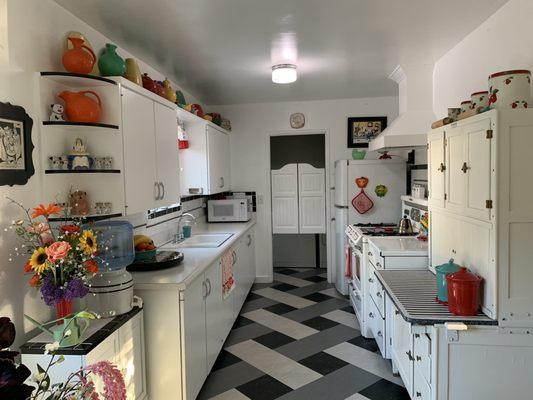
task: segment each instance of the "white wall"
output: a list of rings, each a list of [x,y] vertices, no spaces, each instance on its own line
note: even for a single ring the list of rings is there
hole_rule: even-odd
[[[503,70],[516,69],[528,69],[533,70],[533,36],[531,32],[531,22],[533,18],[533,0],[511,0],[440,59],[436,63],[434,73],[434,112],[438,118],[445,117],[448,107],[457,107],[462,100],[469,99],[471,93],[481,90],[488,90],[487,78],[489,74]]]
[[[38,146],[39,128],[38,112],[39,106],[36,102],[36,71],[62,70],[60,63],[62,42],[66,33],[73,30],[84,33],[95,49],[99,50],[109,40],[50,0],[0,0],[0,101],[7,102],[23,106],[34,121],[33,136],[34,145]],[[19,215],[19,210],[7,203],[5,197],[10,196],[22,202],[29,208],[39,200],[40,184],[37,177],[39,162],[38,151],[34,150],[33,157],[36,173],[25,186],[12,187],[0,186],[0,316],[8,316],[14,320],[18,333],[15,345],[19,345],[29,338],[24,333],[34,328],[23,320],[23,313],[27,313],[38,319],[48,320],[50,311],[40,299],[38,293],[27,285],[28,276],[23,276],[24,259],[19,257],[10,262],[9,255],[17,243],[13,233],[2,230]],[[156,79],[165,79],[154,69],[140,61],[141,70]],[[123,49],[119,49],[119,54],[124,57],[132,56]],[[189,100],[196,101],[189,93],[184,93]]]
[[[296,134],[325,129],[329,132],[330,162],[330,172],[333,173],[333,164],[334,160],[351,158],[351,149],[347,149],[347,118],[351,116],[377,116],[386,115],[391,122],[398,115],[398,100],[395,96],[383,98],[350,99],[317,101],[268,103],[221,106],[214,107],[232,122],[233,131],[231,134],[232,190],[252,190],[257,192],[257,220],[256,233],[257,237],[256,256],[257,274],[258,278],[267,280],[272,277],[272,238],[270,232],[271,206],[267,195],[270,182],[268,139],[269,132],[290,131],[289,116],[295,112],[303,112],[307,120],[304,130],[291,130]]]

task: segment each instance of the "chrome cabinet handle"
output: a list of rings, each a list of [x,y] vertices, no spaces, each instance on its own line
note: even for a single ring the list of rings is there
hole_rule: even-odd
[[[247,247],[249,247],[252,243],[252,238],[250,234],[248,234],[247,237],[248,238]]]
[[[202,283],[202,298],[204,298],[204,300],[207,296],[207,284],[205,280]]]
[[[219,187],[222,188],[224,187],[224,179],[225,178],[221,177],[219,179],[220,182]]]
[[[154,197],[156,201],[159,200],[160,200],[160,187],[158,182],[154,182]]]
[[[414,361],[414,359],[410,350],[406,352],[406,354],[407,356],[410,361]]]
[[[466,162],[464,162],[462,166],[461,171],[466,174],[467,172],[470,168],[470,166],[469,168]]]
[[[212,286],[209,278],[206,279],[206,284],[208,287],[206,297],[210,295],[212,290]]]
[[[231,265],[235,265],[237,260],[236,252],[233,249],[232,254],[233,264]]]
[[[444,172],[446,169],[446,167],[442,162],[437,170],[441,172]]]
[[[165,197],[165,187],[163,182],[160,182],[160,184],[162,188],[162,194],[160,198],[160,200],[163,200]]]

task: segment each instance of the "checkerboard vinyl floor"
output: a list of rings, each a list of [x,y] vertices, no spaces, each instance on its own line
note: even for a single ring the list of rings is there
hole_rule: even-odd
[[[382,358],[375,341],[363,338],[360,333],[355,316],[348,300],[339,294],[332,285],[327,283],[326,270],[316,269],[311,270],[277,269],[272,284],[255,284],[200,394],[198,399],[231,400],[290,400],[409,400],[408,395],[399,377],[393,376],[390,362]]]

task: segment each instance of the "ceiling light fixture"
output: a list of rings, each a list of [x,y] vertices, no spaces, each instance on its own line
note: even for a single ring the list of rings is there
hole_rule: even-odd
[[[277,64],[272,67],[272,82],[279,84],[286,84],[295,82],[297,79],[297,74],[296,65],[292,64]]]

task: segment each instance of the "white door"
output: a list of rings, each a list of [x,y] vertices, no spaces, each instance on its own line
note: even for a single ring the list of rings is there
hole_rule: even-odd
[[[182,351],[184,355],[184,365],[182,370],[185,395],[185,399],[195,399],[199,392],[207,376],[206,334],[205,301],[205,296],[207,292],[207,288],[204,281],[204,276],[202,273],[191,285],[186,288],[182,305],[183,316],[182,321],[183,336]]]
[[[207,158],[208,166],[209,186],[210,194],[218,193],[226,191],[230,189],[230,142],[229,135],[214,128],[208,125],[206,128],[207,130]]]
[[[462,128],[453,128],[446,131],[446,172],[447,180],[446,184],[447,198],[445,207],[457,212],[463,212],[466,201],[466,174],[463,172],[466,159],[466,143]]]
[[[428,175],[429,181],[428,189],[429,193],[429,204],[433,206],[444,207],[445,201],[444,197],[445,193],[445,133],[444,129],[439,129],[439,130],[428,135],[428,167],[429,171]]]
[[[278,170],[271,170],[272,198],[272,227],[274,234],[278,234],[299,233],[298,214],[298,177],[297,164],[288,164]]]
[[[154,114],[153,101],[128,89],[122,87],[122,128],[124,151],[124,164],[126,213],[130,215],[141,212],[145,212],[149,209],[154,208],[158,194],[158,188],[156,184],[156,160]]]
[[[222,289],[222,270],[219,258],[206,270],[205,275],[207,286],[206,309],[207,365],[207,371],[209,372],[213,366],[225,340],[229,325],[233,319],[233,302],[231,297],[223,300]]]
[[[320,168],[316,168],[308,164],[298,164],[299,220],[299,233],[304,234],[317,234],[326,232],[325,215],[325,170]]]
[[[164,206],[179,203],[180,192],[179,175],[179,166],[177,136],[177,126],[176,113],[175,109],[170,108],[158,103],[154,103],[155,127],[157,166],[157,180],[160,184],[161,191],[157,206]]]
[[[491,138],[487,138],[487,131],[491,129],[491,120],[489,118],[463,126],[462,128],[465,136],[467,151],[464,172],[466,176],[466,214],[472,217],[486,220],[490,220],[491,210],[487,208],[487,200],[491,200]]]

